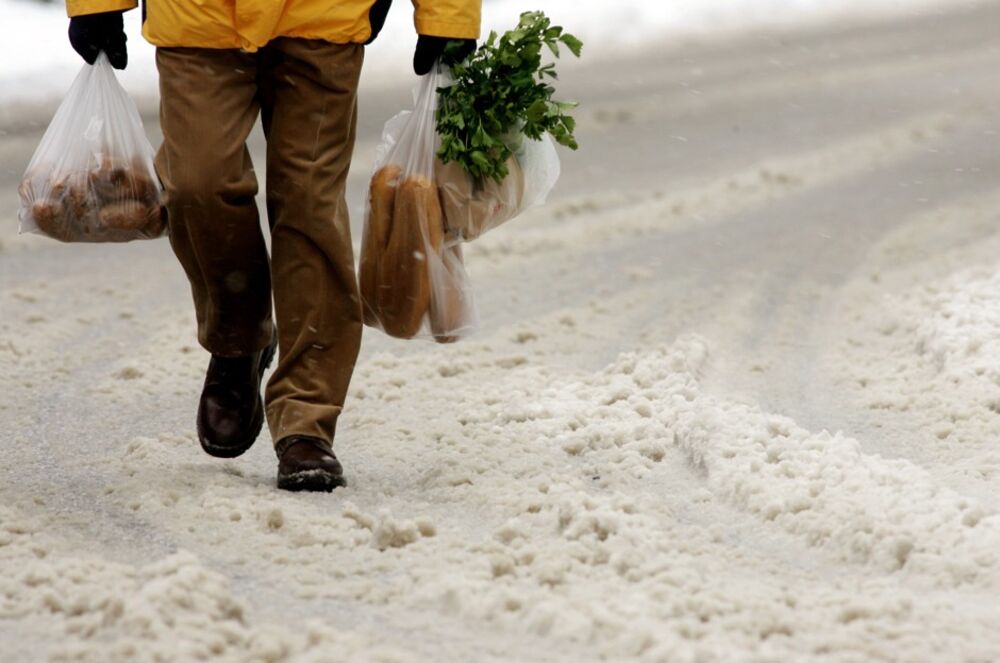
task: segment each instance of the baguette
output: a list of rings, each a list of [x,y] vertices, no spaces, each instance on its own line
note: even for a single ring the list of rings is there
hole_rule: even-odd
[[[404,179],[397,189],[393,210],[392,222],[386,247],[378,261],[378,298],[380,321],[384,330],[390,335],[401,338],[411,338],[417,334],[430,305],[431,287],[427,252],[439,254],[443,241],[443,219],[436,186],[425,176],[412,176]]]
[[[359,269],[360,290],[365,325],[378,327],[381,310],[379,303],[378,271],[379,261],[387,245],[396,195],[396,189],[401,171],[399,166],[391,164],[377,171],[371,181],[369,191],[369,214],[362,245]]]

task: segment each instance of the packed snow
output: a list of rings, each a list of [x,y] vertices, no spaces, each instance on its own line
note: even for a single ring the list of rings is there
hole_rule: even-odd
[[[289,494],[274,489],[275,460],[266,433],[245,457],[223,462],[201,453],[192,426],[207,357],[197,344],[187,286],[164,241],[112,247],[64,246],[9,231],[0,242],[0,414],[6,435],[0,515],[0,659],[110,662],[150,660],[295,661],[362,660],[991,661],[1000,659],[1000,510],[1000,263],[1000,199],[995,186],[1000,81],[978,16],[946,22],[929,52],[923,23],[823,36],[820,18],[897,10],[901,4],[770,0],[753,4],[710,2],[620,4],[613,21],[546,0],[547,10],[608,50],[576,83],[582,151],[564,157],[564,178],[549,204],[468,246],[466,256],[484,313],[484,332],[451,347],[393,341],[368,330],[336,444],[350,483],[332,494]],[[647,62],[612,53],[636,21],[663,35],[697,35],[744,22],[741,27],[811,21],[819,37],[782,36],[782,45],[726,45],[688,61]],[[408,6],[397,0],[393,25],[370,59],[409,67]],[[78,66],[59,27],[43,67],[54,91]],[[379,133],[360,133],[350,201],[357,207]],[[14,184],[31,152],[32,134],[0,134]],[[59,10],[2,0],[35,22],[61,20]],[[516,12],[512,2],[487,3],[505,21]],[[611,66],[620,60],[638,73],[624,78]],[[923,12],[943,5],[906,3]]]
[[[315,500],[277,494],[231,462],[211,483],[189,465],[194,442],[189,436],[138,437],[114,450],[125,483],[105,488],[107,499],[240,576],[247,571],[288,575],[288,591],[299,600],[384,602],[413,629],[426,611],[499,625],[551,642],[587,643],[596,657],[701,660],[733,656],[768,660],[825,655],[829,660],[884,659],[987,659],[995,650],[1000,607],[985,598],[1000,585],[1000,516],[987,506],[943,487],[912,463],[862,453],[857,442],[840,434],[808,431],[788,418],[708,395],[697,378],[712,356],[704,341],[694,336],[651,350],[628,353],[594,373],[553,371],[542,360],[559,341],[557,335],[522,331],[511,340],[496,337],[452,351],[406,358],[380,354],[360,369],[353,398],[360,412],[352,435],[371,441],[367,453],[389,467],[390,482],[356,460],[350,486],[319,516]],[[383,660],[408,660],[406,653],[378,643],[378,633],[352,630],[348,637],[309,622],[300,633],[257,624],[223,578],[187,551],[147,564],[126,564],[80,555],[47,534],[47,522],[5,508],[0,514],[2,616],[59,634],[50,655],[59,660],[125,660],[140,655],[316,660],[331,650]],[[732,525],[732,511],[749,513],[768,533],[766,539]],[[462,417],[427,420],[427,410],[445,399]],[[715,522],[691,521],[690,502],[716,512]],[[664,482],[690,485],[684,496],[660,491]],[[601,314],[579,315],[578,324],[597,328]],[[834,562],[853,571],[844,578],[823,569]],[[560,314],[539,329],[565,326]],[[955,612],[956,600],[979,606]],[[379,452],[390,447],[407,449],[403,455]],[[788,557],[802,555],[789,572]]]

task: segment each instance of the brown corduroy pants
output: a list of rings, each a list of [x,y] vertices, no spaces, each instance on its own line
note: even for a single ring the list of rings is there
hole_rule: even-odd
[[[163,143],[155,164],[164,186],[171,245],[189,279],[193,293],[200,343],[210,352],[224,356],[248,355],[269,345],[276,326],[280,358],[265,391],[267,420],[274,441],[295,433],[332,441],[360,346],[362,322],[345,197],[345,186],[355,137],[357,85],[363,59],[363,46],[301,39],[277,39],[256,53],[202,48],[159,48],[156,56],[160,79]],[[258,187],[246,140],[260,113],[267,144],[266,171],[266,206],[271,235],[271,255],[269,259],[255,201]]]

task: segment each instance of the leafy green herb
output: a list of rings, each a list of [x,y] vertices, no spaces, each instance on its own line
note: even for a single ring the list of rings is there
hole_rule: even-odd
[[[437,130],[442,140],[438,156],[444,163],[455,161],[480,182],[490,177],[499,182],[509,174],[506,162],[512,152],[503,140],[515,130],[536,141],[547,132],[560,144],[575,150],[578,146],[574,135],[575,119],[566,113],[578,104],[552,100],[555,89],[545,79],[557,79],[554,63],[542,64],[543,46],[558,58],[561,44],[578,58],[583,44],[560,26],[553,26],[542,11],[522,13],[517,28],[499,36],[493,31],[484,44],[466,60],[452,65],[455,84],[439,89],[439,105],[436,116]],[[450,44],[445,53],[445,61],[452,57],[460,44]]]

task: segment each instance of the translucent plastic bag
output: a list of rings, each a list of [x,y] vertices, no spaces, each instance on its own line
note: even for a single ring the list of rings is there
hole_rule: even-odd
[[[436,162],[436,176],[448,234],[470,241],[508,221],[526,210],[544,203],[560,174],[560,162],[554,145],[547,134],[539,141],[529,139],[519,133],[514,133],[504,141],[514,154],[507,162],[509,174],[500,184],[491,179],[479,183],[457,164]]]
[[[20,232],[36,232],[66,242],[118,242],[159,237],[164,234],[165,224],[161,206],[162,190],[153,165],[154,150],[146,136],[135,104],[119,83],[106,56],[102,53],[94,65],[84,65],[57,111],[29,164],[19,189],[20,201],[19,215]]]
[[[551,140],[532,141],[515,132],[508,143],[514,154],[508,163],[510,173],[501,184],[490,180],[480,185],[456,163],[444,164],[435,156],[441,141],[436,131],[437,90],[450,84],[449,75],[436,68],[417,83],[414,110],[401,113],[385,124],[369,189],[360,263],[360,281],[365,323],[398,338],[429,337],[443,343],[456,341],[479,327],[471,283],[464,266],[461,245],[506,222],[532,206],[542,204],[559,175],[559,161]]]

